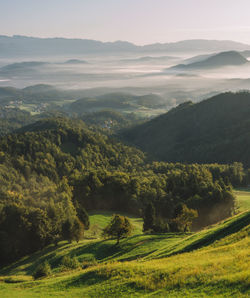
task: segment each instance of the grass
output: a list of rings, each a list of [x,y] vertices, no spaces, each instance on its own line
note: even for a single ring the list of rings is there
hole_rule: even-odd
[[[95,236],[100,237],[101,235],[101,230],[109,224],[111,216],[116,212],[112,212],[102,211],[104,212],[98,211],[93,211],[89,213],[90,223],[90,231],[86,231],[86,235],[89,236]],[[128,216],[134,228],[132,234],[132,235],[141,234],[142,232],[143,222],[142,218],[140,218],[126,214],[121,215]]]
[[[161,297],[205,297],[209,296],[218,297],[245,297],[249,294],[250,274],[249,268],[250,258],[249,254],[250,212],[244,212],[225,221],[196,233],[182,234],[171,234],[147,235],[137,234],[122,240],[119,247],[115,245],[115,240],[84,240],[79,243],[68,244],[63,241],[57,248],[50,246],[43,250],[21,260],[0,271],[0,297],[76,297],[147,297],[152,296]],[[98,260],[86,269],[79,269],[68,271],[60,271],[60,264],[61,260],[64,255],[75,256],[81,262]],[[37,265],[46,259],[49,261],[52,267],[53,273],[51,277],[35,281],[31,280],[31,274]],[[102,227],[106,225],[111,214],[105,213],[92,214],[90,218],[92,224],[97,224]],[[138,232],[141,223],[137,218],[132,218],[133,222],[138,223]]]
[[[238,201],[239,210],[242,211],[250,210],[250,187],[246,188],[240,188],[235,190],[234,193],[236,195],[237,203]]]

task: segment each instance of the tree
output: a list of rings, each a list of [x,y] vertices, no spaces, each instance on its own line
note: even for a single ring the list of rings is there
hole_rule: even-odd
[[[62,225],[62,235],[63,239],[69,241],[69,243],[71,243],[73,239],[72,232],[73,223],[68,218]]]
[[[68,219],[63,223],[62,228],[62,236],[64,240],[68,240],[70,244],[73,240],[74,240],[78,242],[82,237],[84,233],[84,226],[78,218],[76,217],[74,220],[70,219]]]
[[[127,217],[116,214],[118,215],[113,215],[113,216],[110,223],[103,229],[103,236],[106,237],[114,237],[117,239],[117,243],[115,244],[119,244],[120,239],[123,237],[127,237],[132,234],[131,233],[133,229],[133,227],[130,221]]]
[[[82,205],[81,206],[77,200],[74,205],[75,205],[75,210],[76,208],[77,215],[79,219],[82,223],[84,225],[84,229],[87,230],[88,230],[90,225],[89,218],[88,214],[84,207]]]
[[[189,231],[191,226],[194,219],[198,217],[198,213],[196,210],[189,208],[184,204],[181,204],[177,206],[175,210],[175,216],[176,216],[172,221],[172,227],[175,227],[175,230],[184,232]]]
[[[83,237],[84,233],[84,226],[82,222],[76,217],[76,219],[74,221],[72,229],[73,239],[74,240],[78,243],[81,238]]]
[[[143,232],[147,231],[151,229],[154,229],[155,221],[156,217],[155,212],[155,208],[152,203],[151,201],[146,207],[144,214],[143,221],[144,219],[143,228]]]

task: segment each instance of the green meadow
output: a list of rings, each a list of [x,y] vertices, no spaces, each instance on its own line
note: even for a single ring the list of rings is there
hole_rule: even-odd
[[[58,297],[147,297],[151,296],[160,297],[245,297],[249,296],[250,273],[249,266],[250,258],[249,253],[250,211],[245,211],[231,218],[196,233],[141,234],[142,221],[138,218],[130,217],[135,226],[134,235],[121,241],[119,246],[115,245],[116,241],[100,239],[98,233],[95,240],[90,235],[93,231],[88,231],[89,235],[82,242],[69,244],[63,241],[56,247],[52,245],[41,251],[24,258],[0,271],[0,297]],[[46,278],[33,280],[32,274],[37,266],[47,259],[52,269],[52,275]],[[91,224],[103,228],[110,219],[111,213],[97,213],[90,215]],[[75,257],[81,265],[78,269],[65,269],[61,264],[63,256]]]

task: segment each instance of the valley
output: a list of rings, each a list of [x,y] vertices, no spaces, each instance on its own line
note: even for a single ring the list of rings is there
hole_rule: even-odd
[[[0,298],[25,297],[238,297],[249,297],[250,167],[250,83],[249,70],[250,44],[230,40],[194,39],[163,43],[136,44],[125,41],[103,41],[79,38],[12,36],[0,35]]]

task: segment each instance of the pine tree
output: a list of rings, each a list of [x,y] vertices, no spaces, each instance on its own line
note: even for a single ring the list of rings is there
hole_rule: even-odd
[[[155,208],[152,203],[151,201],[146,207],[144,214],[143,221],[144,219],[143,228],[143,232],[145,232],[154,228],[156,217],[155,212]]]

